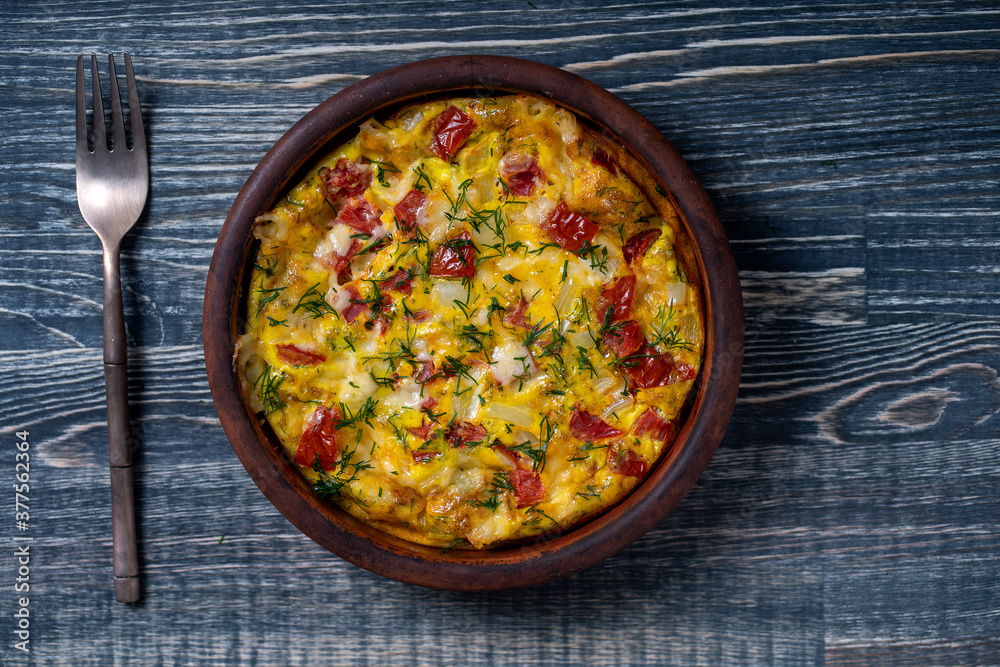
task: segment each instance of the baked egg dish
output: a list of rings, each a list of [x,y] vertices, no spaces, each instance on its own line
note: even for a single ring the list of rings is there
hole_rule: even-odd
[[[704,337],[702,297],[692,247],[671,197],[626,149],[554,103],[525,95],[434,100],[408,106],[387,117],[364,121],[353,138],[325,155],[272,209],[256,219],[244,327],[236,342],[234,360],[248,407],[263,418],[315,492],[361,520],[399,538],[442,548],[488,548],[535,536],[561,532],[619,502],[669,452],[702,363]]]

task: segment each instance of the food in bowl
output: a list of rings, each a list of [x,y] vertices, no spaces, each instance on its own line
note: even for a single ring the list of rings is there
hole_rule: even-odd
[[[414,542],[441,547],[486,548],[567,528],[618,503],[669,449],[701,365],[704,343],[702,296],[690,243],[668,194],[629,152],[556,104],[526,95],[435,100],[408,106],[384,118],[365,121],[353,138],[329,153],[253,227],[258,245],[248,291],[245,332],[236,340],[235,361],[248,405],[265,418],[286,452],[319,495],[383,531]]]

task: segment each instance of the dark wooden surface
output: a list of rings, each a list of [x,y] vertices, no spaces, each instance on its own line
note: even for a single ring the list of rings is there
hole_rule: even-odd
[[[751,4],[739,2],[398,2],[371,3],[155,2],[20,2],[0,1],[0,430],[2,434],[0,530],[0,664],[519,665],[995,665],[1000,663],[1000,10],[994,2]],[[202,295],[213,244],[234,194],[271,143],[308,109],[346,85],[390,66],[428,57],[471,52],[514,55],[565,68],[606,87],[645,114],[687,158],[717,206],[740,267],[746,306],[747,350],[740,398],[725,440],[703,478],[673,514],[631,548],[587,572],[539,588],[491,594],[442,593],[388,581],[342,562],[299,534],[257,491],[222,434],[205,379],[200,331]],[[114,602],[111,572],[111,530],[101,351],[100,246],[75,206],[72,83],[77,54],[124,50],[134,57],[152,157],[152,193],[147,213],[124,243],[123,262],[144,600],[135,607]],[[15,543],[31,536],[30,655],[15,649]],[[15,431],[31,432],[30,529],[17,531],[14,518]]]

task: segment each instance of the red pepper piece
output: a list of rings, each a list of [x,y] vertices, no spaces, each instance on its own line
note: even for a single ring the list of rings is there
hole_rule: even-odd
[[[346,198],[359,197],[371,185],[372,175],[370,169],[358,162],[352,161],[340,157],[333,168],[325,167],[320,170],[319,175],[328,198],[335,204]]]
[[[361,294],[355,286],[350,284],[343,288],[349,294],[349,302],[343,309],[341,313],[347,322],[352,322],[367,309],[367,303],[360,302]]]
[[[465,421],[456,420],[451,423],[445,433],[445,440],[453,446],[458,447],[464,446],[472,442],[480,442],[486,437],[487,433],[486,429],[480,425]]]
[[[417,384],[424,384],[435,378],[437,375],[435,366],[432,361],[424,361],[421,370],[414,374],[413,379]]]
[[[379,282],[378,286],[380,290],[393,292],[391,291],[399,292],[407,296],[411,296],[412,292],[412,273],[408,270],[401,269],[387,279]]]
[[[552,212],[542,221],[541,226],[545,231],[549,239],[568,251],[576,252],[595,237],[599,229],[598,225],[584,216],[569,209],[565,202],[560,202]]]
[[[615,323],[605,329],[602,335],[602,343],[619,357],[625,357],[634,353],[640,349],[645,341],[639,325],[635,320],[628,320]]]
[[[673,440],[676,431],[676,427],[675,423],[664,419],[655,408],[648,408],[633,424],[630,432],[634,435],[639,436],[647,436],[652,439],[664,443]]]
[[[646,343],[636,354],[624,358],[621,363],[622,369],[629,377],[633,387],[644,389],[669,385],[695,378],[697,374],[696,369],[691,365],[662,354]]]
[[[595,149],[590,161],[595,165],[600,166],[608,170],[613,175],[618,175],[618,168],[612,157],[604,150],[599,147]]]
[[[644,256],[648,249],[661,235],[661,230],[649,229],[638,233],[629,238],[622,250],[624,258],[629,265],[633,264],[636,259],[640,259]]]
[[[378,224],[382,212],[365,199],[352,198],[344,205],[334,222],[345,224],[361,234],[372,234]]]
[[[643,459],[635,452],[627,449],[619,451],[617,446],[608,448],[608,462],[609,468],[614,472],[626,476],[641,478],[647,473],[649,467],[647,462]]]
[[[434,135],[429,150],[443,160],[449,161],[469,137],[476,127],[476,123],[462,111],[454,106],[450,106],[436,118],[434,126]]]
[[[471,234],[466,231],[455,236],[441,244],[435,251],[431,259],[429,272],[431,276],[446,278],[472,278],[475,274],[475,246],[471,239]]]
[[[599,417],[578,409],[573,409],[569,424],[570,431],[573,436],[584,441],[594,441],[622,435],[623,431],[606,423]]]
[[[500,175],[507,190],[511,194],[517,196],[530,196],[534,193],[536,182],[540,181],[545,178],[543,170],[539,167],[537,157],[518,151],[506,153],[500,162]]]
[[[608,321],[606,316],[611,308],[610,322],[628,320],[631,316],[635,293],[636,277],[633,273],[619,278],[613,285],[604,288],[597,301],[596,313],[600,324],[603,325]]]
[[[517,500],[516,507],[520,509],[533,505],[543,499],[545,494],[545,488],[538,473],[521,465],[517,462],[514,469],[510,473],[509,478]]]
[[[410,312],[406,317],[411,320],[419,323],[428,321],[431,319],[432,313],[427,310],[421,309],[419,310]]]
[[[347,250],[342,255],[321,253],[317,256],[320,261],[339,275],[343,273],[349,273],[350,264],[355,255],[360,251],[363,245],[360,239],[352,239],[351,243]]]
[[[335,468],[340,454],[340,447],[336,425],[343,417],[338,409],[330,410],[322,405],[314,410],[307,421],[306,427],[300,438],[295,454],[294,459],[297,464],[307,467],[312,467],[318,455],[320,467],[324,470]]]
[[[528,304],[522,295],[515,307],[507,313],[504,319],[504,322],[509,325],[527,329],[530,328],[524,316]]]
[[[326,357],[324,355],[306,350],[294,345],[277,345],[277,357],[286,363],[295,366],[306,366],[317,365],[326,361]]]
[[[426,210],[427,196],[424,192],[412,188],[394,208],[394,213],[398,226],[405,235],[412,236],[413,230],[419,226],[419,222]]]

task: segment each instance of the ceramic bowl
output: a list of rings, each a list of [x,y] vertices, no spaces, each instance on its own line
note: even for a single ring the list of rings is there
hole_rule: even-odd
[[[319,544],[348,561],[386,577],[434,588],[461,590],[489,590],[534,585],[584,570],[620,551],[662,520],[681,500],[706,468],[726,429],[736,399],[743,353],[743,309],[738,277],[728,242],[708,197],[681,156],[649,121],[608,91],[576,75],[540,63],[498,56],[459,56],[427,60],[387,70],[348,87],[317,106],[286,132],[263,158],[240,191],[221,230],[210,267],[204,303],[204,342],[210,387],[224,431],[243,465],[263,493],[290,522]],[[300,180],[304,166],[373,114],[429,96],[503,94],[520,92],[550,99],[576,113],[630,149],[672,195],[692,240],[704,295],[706,338],[704,363],[687,414],[673,446],[634,490],[615,507],[562,533],[491,550],[439,550],[392,537],[317,499],[268,428],[246,405],[233,364],[234,341],[239,330],[252,238],[252,222]]]

